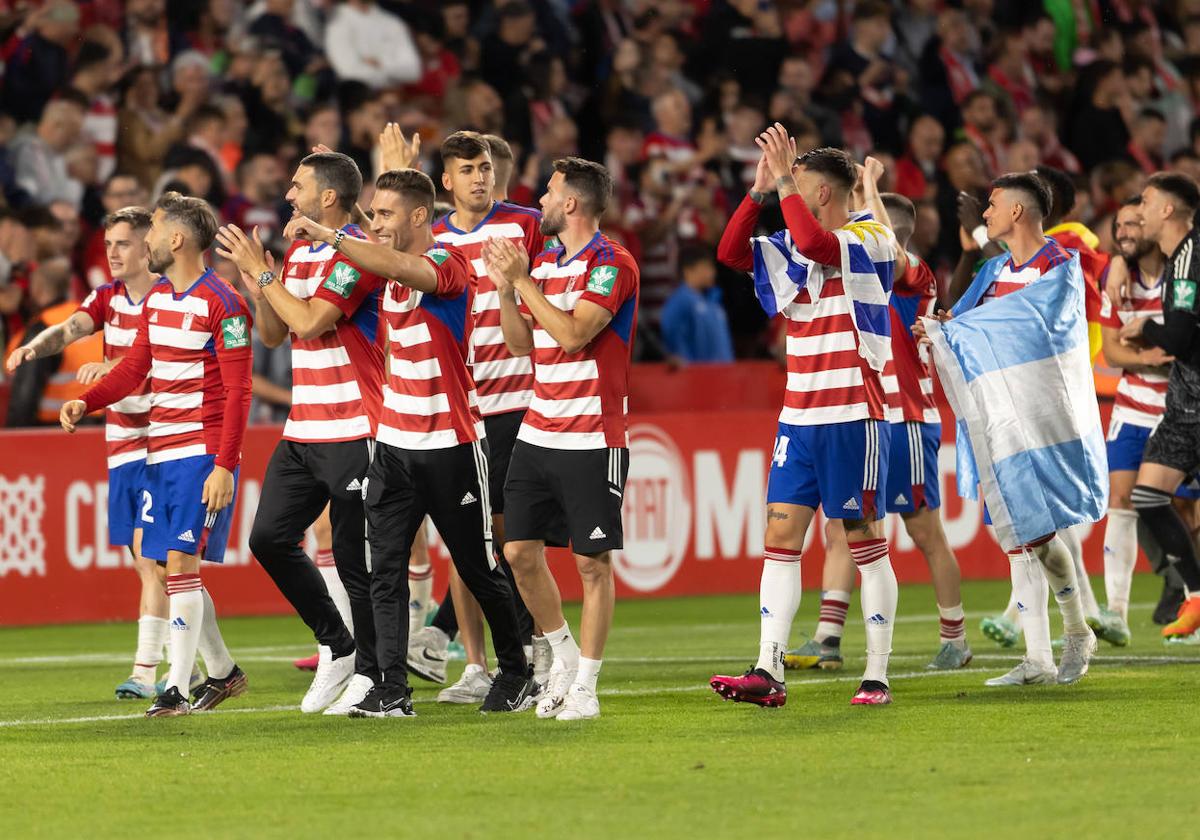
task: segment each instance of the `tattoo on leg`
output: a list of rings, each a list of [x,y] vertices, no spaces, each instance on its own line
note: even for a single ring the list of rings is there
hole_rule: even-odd
[[[782,521],[790,519],[790,515],[784,512],[773,510],[768,510],[767,516],[768,520],[778,520]]]

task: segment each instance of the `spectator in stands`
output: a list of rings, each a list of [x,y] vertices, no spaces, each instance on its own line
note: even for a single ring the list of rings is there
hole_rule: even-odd
[[[944,168],[939,179],[936,203],[940,220],[939,225],[938,258],[954,262],[960,251],[958,229],[958,194],[964,191],[985,203],[991,180],[987,172],[980,151],[970,142],[962,141],[950,147],[944,158]]]
[[[690,246],[681,253],[679,261],[683,282],[670,296],[663,307],[662,318],[662,333],[669,360],[677,364],[703,362],[731,363],[734,359],[732,339],[726,314],[721,302],[721,292],[716,286],[717,269],[711,249],[706,246]]]
[[[524,0],[510,0],[496,10],[496,30],[483,42],[480,69],[481,75],[489,81],[503,100],[511,107],[513,95],[522,95],[523,88],[531,85],[533,81],[529,73],[529,59],[546,49],[546,45],[537,34],[537,19],[531,6]]]
[[[930,199],[936,195],[938,162],[941,157],[945,140],[945,132],[941,124],[931,115],[923,114],[913,120],[910,127],[906,151],[897,162],[895,172],[895,191],[913,200]]]
[[[303,29],[293,23],[292,18],[296,0],[266,0],[263,12],[250,23],[247,31],[265,45],[279,50],[291,77],[295,78],[302,75],[315,76],[329,66],[325,57]]]
[[[61,0],[53,0],[31,10],[24,26],[28,33],[5,50],[7,60],[3,75],[3,86],[0,102],[3,112],[12,116],[19,122],[36,121],[52,95],[60,89],[67,80],[69,67],[68,48],[73,44],[79,25],[80,12],[75,4]]]
[[[686,97],[681,91],[669,89],[653,98],[652,111],[655,128],[646,135],[643,147],[643,159],[662,159],[666,161],[668,170],[675,173],[686,173],[694,167],[697,149],[690,136],[692,125],[692,108]]]
[[[457,128],[485,133],[505,134],[504,103],[494,87],[482,78],[477,76],[464,76],[448,93],[446,107],[446,123]]]
[[[351,157],[358,166],[364,177],[364,183],[372,183],[377,172],[373,151],[380,135],[387,122],[383,99],[375,92],[357,84],[352,87],[348,86],[341,100],[346,104],[342,117],[344,132],[342,140],[335,148]]]
[[[144,66],[167,66],[171,58],[186,47],[179,37],[170,31],[167,22],[165,0],[126,0],[126,28],[123,35],[127,53],[132,64]]]
[[[262,242],[269,247],[282,245],[282,241],[277,241],[290,214],[290,209],[281,199],[285,192],[285,173],[278,159],[271,153],[264,151],[249,153],[240,161],[236,171],[236,188],[222,208],[222,217],[225,222],[237,225],[241,230],[249,232],[256,227]]]
[[[13,143],[13,162],[18,186],[40,203],[63,200],[79,206],[83,195],[83,185],[68,175],[66,151],[76,141],[82,129],[88,103],[78,94],[65,94],[46,105],[36,127],[18,136]]]
[[[1035,103],[1022,114],[1019,120],[1019,135],[1037,146],[1042,163],[1073,174],[1082,173],[1082,167],[1075,155],[1061,143],[1058,134],[1055,110],[1046,104]]]
[[[963,123],[959,136],[973,144],[981,154],[985,165],[985,170],[990,177],[996,177],[1004,171],[1004,163],[1002,159],[1002,147],[996,134],[1000,126],[1000,120],[997,103],[993,94],[983,88],[969,93],[963,101],[961,108]]]
[[[303,133],[303,151],[308,153],[314,146],[323,145],[332,149],[338,149],[342,132],[341,116],[335,103],[330,102],[315,106],[308,114]]]
[[[357,81],[377,89],[416,81],[422,76],[421,59],[408,26],[401,19],[379,7],[373,0],[345,0],[334,8],[325,33],[325,50],[327,58],[340,79]]]
[[[1162,113],[1153,108],[1143,108],[1137,115],[1133,123],[1131,137],[1126,149],[1126,157],[1146,175],[1154,174],[1164,168],[1163,152],[1167,128],[1167,122]]]
[[[979,43],[969,25],[967,17],[960,9],[947,7],[938,15],[936,35],[928,41],[920,59],[919,68],[921,81],[919,98],[925,108],[938,119],[949,132],[957,127],[961,120],[958,109],[968,95],[979,87],[978,58]]]
[[[809,120],[817,127],[823,145],[838,147],[842,144],[841,120],[837,112],[815,101],[813,97],[817,77],[808,58],[798,55],[792,55],[783,59],[779,67],[777,96],[783,97],[787,104],[785,111],[771,116],[783,120],[786,112],[787,123],[791,123],[801,116]]]
[[[851,17],[851,30],[849,39],[836,46],[830,58],[830,66],[839,70],[847,70],[854,76],[857,93],[863,104],[863,117],[875,145],[898,150],[902,146],[899,130],[897,98],[903,95],[906,83],[890,57],[882,51],[893,36],[891,25],[891,10],[884,0],[860,0],[854,7]]]
[[[1036,92],[1036,78],[1030,61],[1024,32],[1013,31],[1002,35],[999,52],[987,71],[987,86],[1003,105],[1004,112],[1018,116],[1034,104]]]
[[[262,151],[275,152],[289,138],[299,134],[300,126],[290,104],[291,83],[286,65],[278,52],[268,52],[261,55],[256,62],[250,86],[242,91],[241,100],[244,107],[247,126],[244,145],[246,153]]]
[[[1126,119],[1132,117],[1132,106],[1120,65],[1106,61],[1097,61],[1090,65],[1081,73],[1075,95],[1075,101],[1066,132],[1068,144],[1079,159],[1084,168],[1089,170],[1105,162],[1125,157],[1130,137]]]
[[[177,80],[178,104],[173,114],[166,112],[159,106],[158,70],[152,67],[138,67],[130,71],[124,82],[125,89],[118,117],[119,132],[117,142],[118,168],[134,175],[145,189],[151,189],[161,174],[165,155],[168,149],[183,138],[190,118],[206,101],[208,93],[207,77],[190,76],[185,80]]]
[[[103,182],[116,167],[117,113],[115,99],[112,95],[121,73],[123,62],[120,42],[114,35],[108,45],[95,40],[88,40],[79,48],[69,86],[87,99],[88,106],[83,126],[84,135],[95,147],[98,158],[98,179]]]

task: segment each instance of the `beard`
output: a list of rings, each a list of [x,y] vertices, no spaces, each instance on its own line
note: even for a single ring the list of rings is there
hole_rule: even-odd
[[[148,269],[153,274],[160,275],[167,270],[170,266],[174,264],[174,257],[169,251],[161,252],[150,251],[148,258]]]
[[[551,237],[559,235],[565,228],[566,221],[564,213],[560,210],[555,212],[547,211],[543,216],[540,226],[540,233],[544,236]]]

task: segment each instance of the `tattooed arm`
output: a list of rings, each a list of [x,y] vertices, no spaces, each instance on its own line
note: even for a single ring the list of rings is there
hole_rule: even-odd
[[[29,342],[13,351],[7,362],[8,373],[13,373],[22,363],[62,353],[66,346],[93,333],[95,329],[95,323],[92,317],[85,312],[77,311],[65,321],[41,331]]]

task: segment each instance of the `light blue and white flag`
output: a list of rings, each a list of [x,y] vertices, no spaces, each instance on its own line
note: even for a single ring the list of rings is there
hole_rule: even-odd
[[[832,231],[839,241],[841,253],[843,287],[850,302],[850,314],[859,338],[859,353],[875,371],[881,371],[891,356],[889,298],[892,288],[897,247],[892,232],[866,214],[857,214],[846,226]],[[837,277],[838,269],[823,266],[798,252],[787,229],[768,236],[754,237],[751,241],[754,256],[753,281],[760,304],[769,316],[784,313],[803,289],[807,288],[813,305],[806,311],[815,312],[827,276]]]
[[[924,319],[943,389],[959,421],[958,449],[975,457],[959,458],[960,486],[977,477],[1002,548],[1011,550],[1059,530],[1085,522],[1098,522],[1106,513],[1109,486],[1105,442],[1093,380],[1084,307],[1084,281],[1077,255],[1024,289],[965,312],[944,323]],[[975,475],[960,473],[975,467]]]

